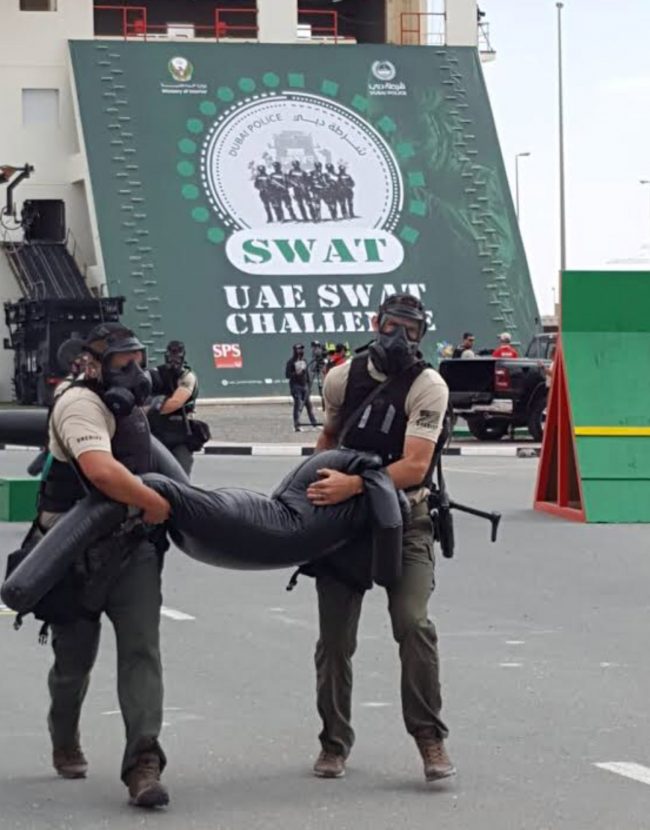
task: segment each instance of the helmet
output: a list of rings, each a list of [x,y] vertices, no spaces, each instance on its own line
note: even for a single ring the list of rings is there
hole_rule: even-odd
[[[379,308],[378,314],[379,320],[379,326],[381,330],[383,319],[387,315],[415,320],[420,324],[420,332],[419,339],[421,340],[426,331],[427,323],[426,313],[422,302],[415,296],[405,293],[398,293],[387,296]]]
[[[142,352],[146,355],[146,347],[133,332],[122,324],[116,323],[101,323],[94,327],[88,334],[82,344],[82,350],[89,353],[103,364],[112,354]]]

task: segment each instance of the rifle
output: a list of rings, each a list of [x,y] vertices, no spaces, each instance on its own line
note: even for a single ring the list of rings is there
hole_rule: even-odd
[[[436,471],[437,481],[433,483],[428,500],[428,504],[434,529],[434,539],[440,543],[442,553],[445,558],[452,558],[454,554],[454,548],[455,542],[452,510],[457,510],[486,520],[491,523],[491,542],[496,542],[498,529],[501,518],[501,514],[497,512],[487,512],[461,504],[450,499],[446,486],[442,469],[442,459],[440,454],[436,463]]]

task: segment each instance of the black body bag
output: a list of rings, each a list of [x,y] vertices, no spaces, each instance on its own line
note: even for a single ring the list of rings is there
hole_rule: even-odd
[[[83,614],[81,599],[84,581],[81,569],[74,565],[66,569],[65,573],[56,583],[34,606],[28,613],[33,613],[35,618],[47,624],[61,625],[75,621]],[[5,576],[5,581],[26,558],[43,536],[38,524],[34,522],[22,543],[21,547],[8,555]],[[15,627],[19,629],[24,613],[17,615]]]

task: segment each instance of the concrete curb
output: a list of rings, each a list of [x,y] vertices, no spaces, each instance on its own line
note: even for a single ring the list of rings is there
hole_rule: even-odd
[[[287,457],[308,457],[314,453],[314,446],[283,444],[219,444],[215,442],[209,442],[197,455],[246,456]],[[540,446],[505,446],[492,445],[488,446],[452,446],[447,448],[443,454],[448,456],[489,457],[538,458],[540,454]],[[11,451],[26,451],[37,452],[38,448],[30,446],[16,445],[0,445],[0,450]]]
[[[204,447],[202,454],[209,455],[248,456],[303,457],[311,456],[314,452],[313,446],[273,444],[219,444],[211,442]],[[540,446],[525,447],[517,446],[451,446],[444,451],[445,455],[452,456],[538,458],[540,454]]]

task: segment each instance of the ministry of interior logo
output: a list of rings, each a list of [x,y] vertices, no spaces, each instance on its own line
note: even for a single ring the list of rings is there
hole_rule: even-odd
[[[212,209],[232,232],[226,243],[226,254],[233,265],[245,273],[273,275],[290,274],[383,273],[395,270],[403,260],[403,247],[394,233],[404,204],[403,184],[398,162],[383,136],[355,111],[325,97],[300,91],[286,91],[255,96],[224,111],[208,131],[201,152],[201,180]]]
[[[385,60],[378,60],[373,62],[371,69],[372,73],[377,80],[384,82],[392,81],[397,76],[396,68],[392,62]]]
[[[180,83],[191,81],[193,74],[194,68],[191,62],[182,56],[175,56],[168,62],[168,69],[173,79]]]

